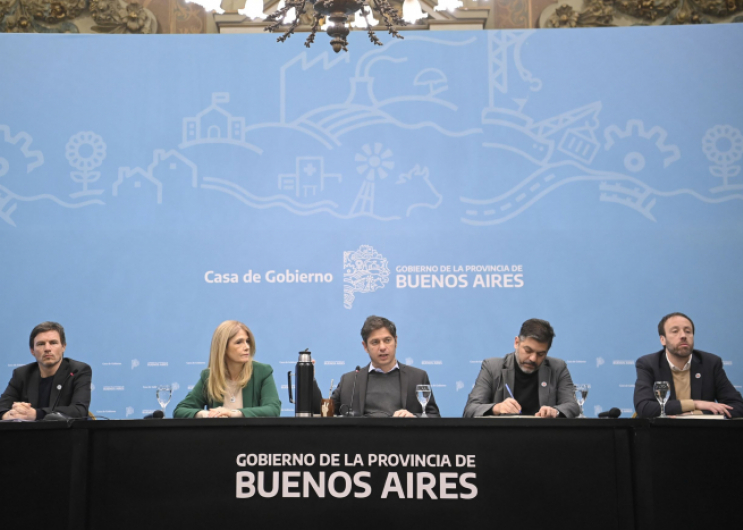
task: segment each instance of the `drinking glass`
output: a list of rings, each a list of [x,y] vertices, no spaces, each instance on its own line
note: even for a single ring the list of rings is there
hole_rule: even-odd
[[[655,381],[653,387],[653,391],[656,398],[660,404],[661,408],[661,413],[659,417],[664,418],[668,417],[665,412],[665,405],[670,397],[671,389],[670,383],[666,381]]]
[[[585,418],[584,411],[584,403],[590,390],[591,384],[583,384],[581,385],[575,385],[575,394],[576,400],[580,407],[580,413],[579,418]]]
[[[421,405],[423,410],[421,417],[428,417],[425,412],[427,403],[430,399],[432,392],[431,385],[420,384],[416,386],[416,392],[417,398]]]
[[[164,417],[165,417],[165,413],[166,407],[171,399],[172,393],[172,389],[171,385],[161,385],[157,387],[157,400],[161,406]]]

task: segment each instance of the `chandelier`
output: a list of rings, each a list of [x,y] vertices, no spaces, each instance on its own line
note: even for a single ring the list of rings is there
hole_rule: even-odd
[[[403,39],[398,33],[394,27],[407,25],[396,9],[391,6],[387,0],[375,0],[374,6],[370,5],[367,0],[286,0],[285,6],[265,18],[273,23],[265,28],[269,32],[281,31],[280,26],[290,10],[294,9],[294,20],[289,23],[289,27],[276,41],[283,42],[293,34],[296,28],[300,23],[300,16],[305,13],[307,1],[311,4],[314,11],[313,22],[310,33],[305,42],[305,46],[309,48],[314,41],[315,35],[320,28],[321,19],[325,18],[329,22],[326,32],[332,38],[330,43],[336,54],[341,50],[347,51],[347,37],[349,33],[348,22],[348,16],[355,14],[357,22],[361,16],[365,20],[367,33],[371,42],[375,45],[383,45],[374,32],[368,18],[375,11],[391,35],[396,38]]]

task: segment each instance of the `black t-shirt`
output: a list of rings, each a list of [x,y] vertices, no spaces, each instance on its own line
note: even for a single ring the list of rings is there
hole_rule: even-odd
[[[526,374],[517,366],[514,371],[514,396],[521,406],[523,415],[534,415],[540,410],[538,390],[538,370],[530,374]]]
[[[40,409],[50,406],[50,397],[54,375],[46,378],[40,378],[38,400],[37,415],[37,419],[41,419],[42,412]]]

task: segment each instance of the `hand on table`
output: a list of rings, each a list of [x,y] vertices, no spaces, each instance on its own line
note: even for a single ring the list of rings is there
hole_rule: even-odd
[[[695,410],[706,410],[711,412],[716,415],[725,414],[728,418],[732,417],[729,411],[734,408],[725,404],[714,402],[699,400],[694,400]]]
[[[21,402],[14,402],[11,409],[3,417],[3,419],[16,419],[32,421],[37,419],[37,411],[29,403]]]
[[[493,406],[492,411],[494,415],[507,414],[519,414],[521,411],[521,405],[514,399],[509,397],[504,401]]]
[[[236,409],[230,409],[223,407],[217,407],[212,409],[201,411],[197,413],[196,417],[201,418],[239,418],[244,417],[241,411]]]
[[[559,411],[552,407],[546,406],[542,406],[539,410],[535,415],[536,417],[547,418],[557,418],[559,415]]]

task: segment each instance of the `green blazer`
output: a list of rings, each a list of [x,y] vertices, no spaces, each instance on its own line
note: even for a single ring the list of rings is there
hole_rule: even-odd
[[[270,365],[253,361],[253,374],[247,385],[242,389],[243,404],[244,408],[240,409],[245,417],[279,417],[281,410],[281,402],[278,396],[277,388],[272,375],[273,371]],[[208,368],[201,372],[200,379],[191,391],[176,407],[173,413],[173,418],[192,418],[207,406],[211,408],[222,406],[222,402],[208,400],[206,396],[206,386],[210,372]]]

